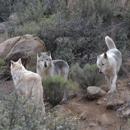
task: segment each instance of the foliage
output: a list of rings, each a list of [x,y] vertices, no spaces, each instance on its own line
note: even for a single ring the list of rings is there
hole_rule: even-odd
[[[78,82],[80,87],[84,90],[86,91],[86,88],[89,86],[96,86],[101,84],[101,80],[102,76],[98,73],[98,70],[96,64],[91,64],[93,65],[87,64],[82,68],[80,67],[78,63],[75,63],[77,64],[71,66],[70,73],[70,77],[73,81],[77,81]]]
[[[123,17],[126,18],[130,23],[130,2],[128,0],[128,6],[123,12]]]
[[[6,78],[8,74],[7,73],[7,68],[8,68],[5,63],[4,59],[1,59],[0,57],[0,71],[1,71],[0,75],[0,79],[2,79]]]
[[[9,15],[11,12],[11,7],[10,9],[11,5],[11,0],[1,0],[0,3],[0,22],[2,20],[3,21],[7,20]]]
[[[50,102],[52,105],[56,105],[63,101],[66,101],[67,99],[67,88],[75,89],[76,85],[75,87],[71,82],[67,80],[62,78],[63,77],[57,76],[53,77],[47,77],[43,82],[43,87],[45,92],[44,92],[47,97],[48,97]]]
[[[66,129],[77,130],[78,128],[77,126],[78,122],[76,118],[72,118],[68,116],[63,116],[55,117],[52,113],[48,113],[45,115],[41,114],[41,107],[43,106],[38,105],[36,106],[31,99],[24,97],[20,97],[13,91],[11,94],[11,95],[5,97],[5,100],[1,101],[0,102],[0,129],[3,130],[23,130],[42,130],[46,129],[51,130],[57,129],[55,130],[62,130]]]
[[[34,21],[30,22],[26,22],[25,24],[17,26],[19,27],[17,29],[16,27],[13,31],[12,29],[10,33],[12,34],[10,35],[17,36],[21,36],[27,34],[31,34],[35,36],[36,36],[40,28],[40,26]]]
[[[71,40],[67,38],[62,38],[64,39],[60,38],[58,40],[57,38],[55,42],[57,46],[56,48],[55,55],[56,59],[61,59],[65,60],[70,66],[70,64],[75,62],[75,57],[73,51],[74,47],[74,45],[72,49],[72,44]],[[58,42],[59,41],[61,42]]]

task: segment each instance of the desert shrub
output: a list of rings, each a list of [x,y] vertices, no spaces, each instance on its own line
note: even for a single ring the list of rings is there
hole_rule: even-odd
[[[127,20],[128,20],[129,23],[130,21],[130,2],[128,1],[127,5],[129,6],[126,8],[125,9],[123,12],[123,17]]]
[[[22,25],[20,25],[16,28],[10,31],[10,35],[13,36],[21,36],[27,34],[31,34],[35,36],[36,36],[40,28],[39,24],[38,24],[34,21],[30,21],[32,22],[27,22]]]
[[[29,100],[29,98],[23,97],[19,97],[14,91],[9,95],[7,97],[6,95],[4,100],[0,101],[0,129],[3,130],[25,130],[45,130],[43,129],[52,130],[63,130],[67,129],[74,130],[78,130],[78,122],[76,118],[72,118],[66,115],[67,116],[60,116],[56,117],[51,113],[46,113],[46,115],[41,114],[41,107],[43,106],[34,105],[33,101]]]
[[[91,64],[93,65],[87,64],[82,68],[80,67],[78,63],[75,63],[77,64],[71,66],[70,71],[70,77],[72,80],[73,81],[77,81],[79,85],[82,89],[86,91],[86,88],[89,86],[96,86],[101,84],[101,78],[102,78],[101,74],[98,73],[98,70],[96,64]]]
[[[5,63],[4,59],[1,59],[0,57],[0,79],[4,79],[7,78],[7,77],[9,73],[8,74],[8,69],[6,68],[8,68]]]
[[[52,105],[56,105],[63,101],[66,101],[67,99],[67,95],[68,97],[67,92],[67,88],[75,88],[74,84],[73,86],[72,83],[70,81],[66,80],[59,76],[54,76],[56,77],[47,77],[43,82],[43,86],[45,95],[49,98],[49,100]]]
[[[83,17],[91,18],[91,17],[95,15],[95,17],[96,15],[95,20],[98,20],[99,16],[100,17],[103,19],[108,19],[112,17],[113,16],[114,6],[112,6],[112,1],[104,0],[88,1],[90,0],[76,0],[76,5],[75,3],[76,8],[75,6],[77,12],[76,13]]]
[[[0,21],[2,21],[2,22],[8,19],[8,15],[9,16],[11,12],[11,7],[10,9],[11,5],[11,0],[8,0],[4,1],[6,0],[1,0],[0,3]]]

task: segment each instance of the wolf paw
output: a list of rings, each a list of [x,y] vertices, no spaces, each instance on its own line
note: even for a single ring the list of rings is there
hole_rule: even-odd
[[[108,91],[108,94],[116,92],[114,91],[116,90],[112,90]]]

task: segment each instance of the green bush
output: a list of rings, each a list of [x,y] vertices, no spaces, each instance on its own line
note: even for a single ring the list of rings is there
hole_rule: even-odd
[[[67,92],[67,88],[75,89],[76,85],[75,87],[71,82],[67,80],[62,78],[63,77],[57,76],[53,77],[47,77],[43,82],[43,86],[45,95],[49,98],[50,103],[55,106],[55,105],[59,104],[59,103],[67,100],[67,96],[68,96]]]
[[[37,35],[40,28],[40,27],[41,26],[34,21],[30,21],[32,22],[27,22],[22,25],[20,25],[16,28],[10,31],[10,35],[13,36],[22,36],[26,34],[31,34],[35,36]]]
[[[46,115],[43,115],[41,112],[41,107],[43,106],[34,105],[33,101],[30,99],[23,96],[24,97],[19,97],[14,91],[9,95],[7,97],[6,95],[4,100],[0,101],[0,130],[46,130],[63,130],[67,129],[74,130],[78,130],[78,121],[74,116],[73,118],[68,116],[68,115],[65,116],[61,115],[57,117],[54,116],[53,113],[46,113]]]
[[[82,68],[80,67],[78,63],[75,63],[77,64],[71,66],[70,71],[70,77],[72,80],[73,81],[77,81],[80,87],[85,91],[86,91],[87,87],[90,86],[96,86],[101,84],[101,78],[102,78],[101,74],[98,73],[98,69],[96,65],[97,64],[91,64],[93,65],[87,64]]]

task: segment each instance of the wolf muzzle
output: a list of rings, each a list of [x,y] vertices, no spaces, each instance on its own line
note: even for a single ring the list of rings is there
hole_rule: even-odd
[[[99,73],[102,74],[102,72],[99,68]]]
[[[47,68],[47,65],[45,61],[44,67]]]

